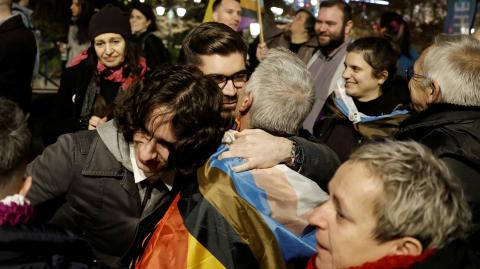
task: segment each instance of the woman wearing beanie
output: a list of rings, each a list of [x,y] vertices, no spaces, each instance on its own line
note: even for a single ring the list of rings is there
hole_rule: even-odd
[[[46,145],[53,143],[60,134],[81,130],[93,129],[110,119],[116,99],[125,92],[133,82],[143,77],[147,69],[145,59],[140,57],[131,41],[131,33],[128,15],[119,8],[108,4],[91,18],[89,26],[89,36],[91,43],[90,47],[72,60],[62,76],[54,110],[53,121],[50,127],[44,131],[44,141]]]
[[[147,62],[147,66],[151,69],[170,64],[170,56],[161,39],[153,33],[157,31],[156,18],[152,8],[149,4],[135,2],[132,6],[130,14],[130,22],[132,34],[134,35],[134,40],[137,47],[143,54],[145,57]]]

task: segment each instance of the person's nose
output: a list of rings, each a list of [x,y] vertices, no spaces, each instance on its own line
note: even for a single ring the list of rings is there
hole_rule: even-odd
[[[350,70],[348,69],[350,68],[346,68],[342,74],[342,78],[346,80],[350,78],[351,74]]]
[[[241,14],[235,14],[235,17],[234,18],[236,22],[240,22],[241,18]]]
[[[325,23],[317,23],[317,28],[319,33],[322,33],[327,31],[327,27]]]
[[[155,139],[152,139],[145,143],[144,143],[141,149],[140,153],[140,157],[141,161],[146,161],[153,160],[157,159],[158,155],[157,149],[156,147],[156,143]]]
[[[328,201],[316,208],[314,210],[310,215],[308,219],[309,224],[319,228],[320,229],[327,229],[328,227],[328,215],[329,211],[328,206]]]
[[[107,43],[105,46],[105,54],[110,55],[114,52],[113,48],[111,44]]]
[[[237,95],[237,89],[234,87],[233,82],[231,79],[229,80],[228,80],[225,86],[222,91],[222,93],[226,96],[228,96],[233,97]]]

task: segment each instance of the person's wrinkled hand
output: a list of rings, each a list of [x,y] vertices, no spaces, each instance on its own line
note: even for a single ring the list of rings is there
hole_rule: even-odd
[[[88,130],[94,130],[100,125],[104,123],[108,120],[106,116],[102,118],[101,118],[97,116],[92,116],[89,120]]]
[[[266,57],[269,50],[269,49],[266,44],[267,43],[261,43],[257,46],[256,55],[256,56],[259,62],[262,62]]]
[[[240,172],[258,168],[269,168],[283,162],[288,162],[291,158],[291,151],[293,142],[283,137],[277,137],[259,129],[247,129],[235,134],[236,140],[229,146],[229,150],[222,153],[219,157],[219,159],[238,157],[243,158],[245,162],[233,168],[235,172]]]

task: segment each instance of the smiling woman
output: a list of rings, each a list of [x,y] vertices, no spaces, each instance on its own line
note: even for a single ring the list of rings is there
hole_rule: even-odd
[[[118,97],[124,94],[132,83],[143,76],[146,71],[145,59],[139,56],[131,41],[132,36],[127,14],[115,6],[107,5],[91,18],[89,29],[89,36],[91,43],[90,47],[71,61],[69,66],[62,75],[52,122],[44,135],[45,144],[52,144],[60,134],[86,129],[94,129],[111,118],[114,106]]]
[[[334,91],[325,105],[322,112],[313,129],[314,135],[332,148],[339,156],[341,160],[345,160],[352,151],[365,141],[394,136],[400,123],[407,118],[410,99],[407,82],[399,77],[395,77],[397,56],[389,42],[385,38],[374,37],[360,38],[348,46],[344,64],[345,69],[338,87]]]

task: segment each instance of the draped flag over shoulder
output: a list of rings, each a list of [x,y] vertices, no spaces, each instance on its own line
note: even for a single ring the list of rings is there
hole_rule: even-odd
[[[223,144],[206,164],[197,170],[197,180],[182,189],[164,216],[158,223],[144,249],[143,255],[136,263],[136,268],[277,268],[286,268],[286,262],[300,258],[309,258],[315,251],[314,231],[303,234],[307,224],[305,215],[328,198],[327,194],[311,181],[285,166],[278,166],[268,169],[261,169],[239,173],[233,172],[232,167],[241,161],[235,158],[220,161],[216,157],[228,148]]]

